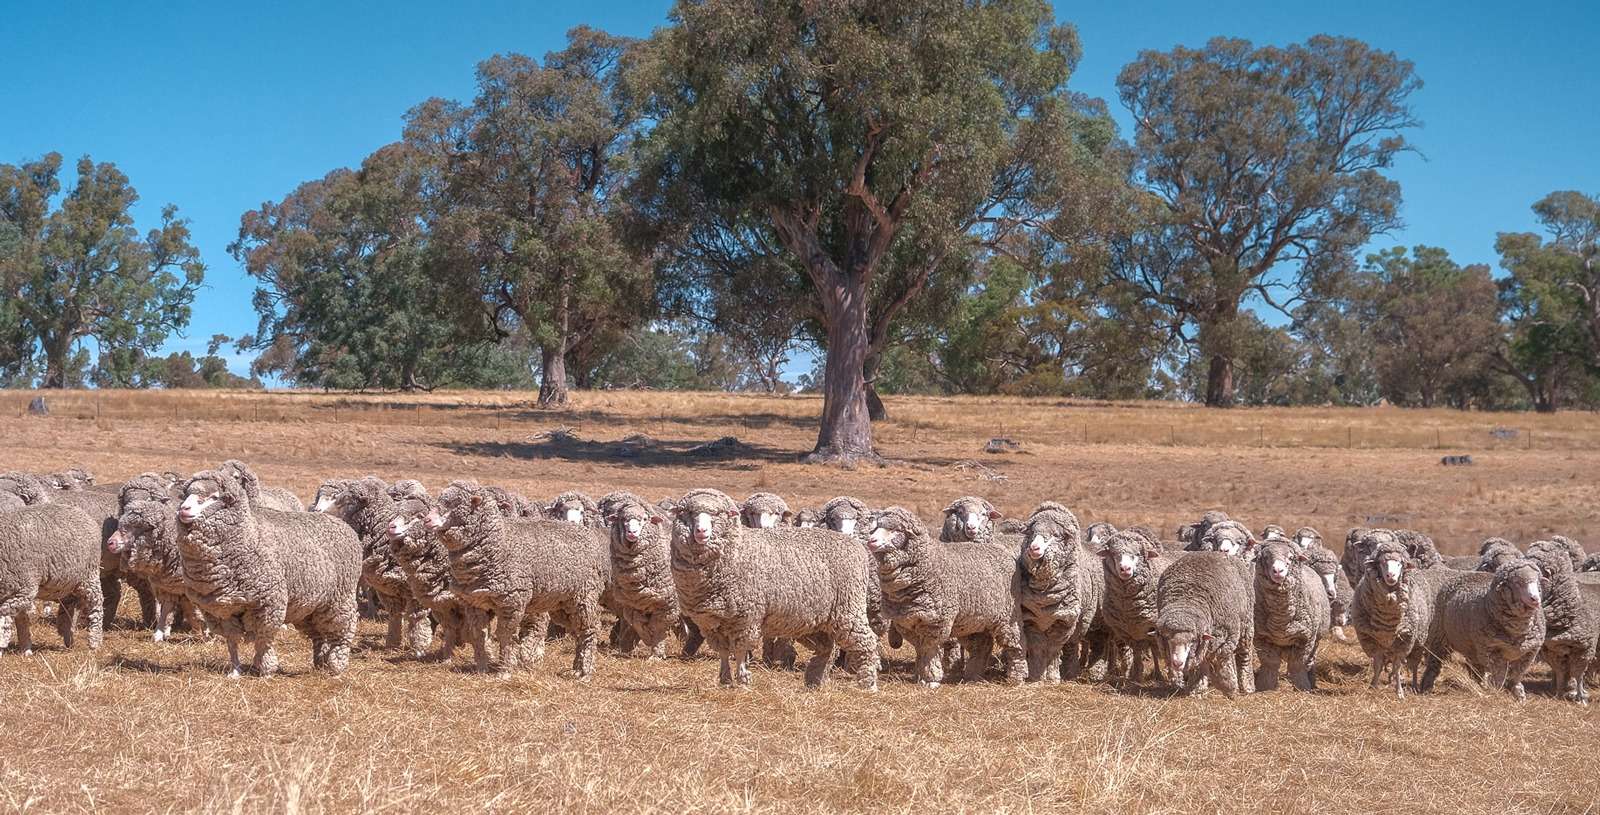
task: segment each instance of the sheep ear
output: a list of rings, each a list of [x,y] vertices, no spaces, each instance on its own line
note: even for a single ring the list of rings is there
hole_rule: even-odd
[[[1159,548],[1146,544],[1143,550],[1143,554],[1147,560],[1157,560],[1161,555],[1161,551]]]
[[[1212,634],[1207,632],[1200,635],[1203,642],[1211,642],[1215,639]]]
[[[731,510],[726,512],[726,516],[730,519],[735,519],[739,518],[739,512]]]
[[[794,514],[792,511],[786,511],[782,513],[781,517],[783,521],[788,522],[793,518]]]
[[[470,506],[476,509],[482,505],[483,501],[483,497],[477,493],[470,494],[469,500]]]
[[[659,525],[663,523],[663,518],[658,515],[653,514],[649,516],[651,523],[655,525]]]
[[[996,510],[991,510],[986,514],[990,520],[999,520],[1003,517],[1002,513]]]

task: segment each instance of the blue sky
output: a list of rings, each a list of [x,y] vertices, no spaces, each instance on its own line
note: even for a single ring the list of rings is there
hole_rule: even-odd
[[[13,2],[0,16],[0,162],[12,163],[56,150],[70,162],[82,154],[117,163],[143,196],[136,217],[142,229],[155,223],[161,204],[176,203],[191,225],[209,271],[186,337],[171,340],[170,348],[201,352],[212,333],[243,334],[254,330],[250,281],[225,251],[243,213],[337,167],[355,165],[372,150],[399,137],[402,113],[428,96],[471,97],[473,65],[491,54],[516,51],[539,56],[562,45],[565,30],[580,23],[639,37],[665,22],[669,2],[464,2],[283,2],[233,9],[216,2]],[[1426,86],[1412,100],[1425,126],[1411,135],[1421,154],[1404,157],[1393,174],[1403,185],[1405,229],[1374,241],[1372,249],[1423,243],[1445,247],[1458,262],[1494,262],[1494,233],[1535,229],[1528,205],[1549,191],[1565,188],[1600,194],[1600,76],[1591,51],[1600,39],[1600,4],[1585,0],[1523,4],[1351,0],[1315,5],[1262,0],[1161,2],[1055,5],[1059,18],[1078,24],[1085,51],[1075,89],[1109,100],[1126,133],[1126,115],[1114,101],[1116,73],[1141,50],[1200,44],[1218,34],[1283,45],[1321,32],[1358,37],[1413,61]]]

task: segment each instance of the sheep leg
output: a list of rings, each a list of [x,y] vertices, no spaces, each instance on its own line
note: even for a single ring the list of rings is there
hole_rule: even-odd
[[[74,621],[77,617],[78,600],[74,597],[69,596],[62,599],[58,604],[58,611],[55,624],[58,633],[65,647],[70,649],[74,640],[73,631]]]
[[[110,627],[115,624],[122,591],[121,581],[114,571],[102,570],[98,575],[105,606],[105,626]]]
[[[32,611],[31,603],[29,608],[16,612],[13,618],[15,629],[15,640],[19,655],[26,657],[32,655],[32,646],[31,625]]]
[[[813,650],[812,656],[808,659],[805,670],[805,687],[813,689],[820,688],[826,681],[828,671],[834,659],[836,648],[833,637],[821,633],[807,636],[801,642]]]
[[[1029,668],[1027,682],[1044,682],[1048,684],[1057,684],[1061,681],[1060,664],[1062,651],[1068,635],[1034,630],[1025,634],[1025,644],[1028,654],[1027,659]]]
[[[277,625],[265,625],[260,627],[254,632],[255,648],[255,654],[253,664],[258,676],[265,678],[276,672],[278,665],[278,660],[273,646],[278,627]]]
[[[881,662],[878,636],[869,623],[858,622],[836,639],[844,655],[847,668],[855,674],[858,687],[869,692],[876,692],[878,688],[878,678]]]
[[[498,650],[499,672],[504,678],[518,663],[517,643],[524,615],[522,607],[514,606],[497,610],[495,630]]]
[[[532,616],[529,631],[528,647],[524,655],[529,664],[541,662],[545,652],[545,644],[553,635],[560,636],[561,626],[552,625],[551,616],[547,613],[539,613]]]
[[[159,613],[156,594],[152,585],[145,577],[134,577],[129,580],[130,584],[134,589],[139,603],[143,625],[148,628],[155,626],[159,621]]]
[[[241,676],[241,665],[239,655],[240,636],[230,630],[224,632],[229,659],[229,670],[226,678],[237,679]]]
[[[1518,701],[1525,701],[1526,693],[1523,681],[1523,677],[1536,655],[1531,655],[1511,663],[1507,666],[1506,681],[1510,686],[1511,692]]]
[[[1287,671],[1292,685],[1298,690],[1307,691],[1314,689],[1307,657],[1307,646],[1300,644],[1289,648],[1287,654]]]
[[[434,629],[432,617],[428,609],[414,597],[406,599],[404,608],[407,621],[407,645],[413,657],[421,659],[429,650],[434,636]]]
[[[1442,667],[1442,661],[1441,656],[1430,653],[1426,658],[1425,668],[1418,686],[1418,692],[1430,692]]]
[[[1269,645],[1259,650],[1260,666],[1255,673],[1255,686],[1258,691],[1271,691],[1277,689],[1282,658],[1282,650],[1275,646]],[[1290,681],[1295,681],[1292,676]]]
[[[393,595],[381,594],[375,592],[378,602],[385,614],[387,623],[384,649],[389,650],[399,649],[403,641],[403,628],[405,621],[405,610],[406,604],[404,600]]]
[[[97,650],[103,645],[104,621],[104,600],[97,583],[90,581],[80,586],[78,603],[87,619],[87,643],[90,650]]]
[[[681,653],[684,658],[693,658],[706,643],[705,636],[695,621],[687,617],[682,618],[685,631],[685,636]]]
[[[657,613],[647,617],[644,621],[642,635],[650,651],[648,660],[660,660],[665,659],[667,651],[667,642],[674,619],[672,615]]]
[[[1369,689],[1377,689],[1382,681],[1383,671],[1385,666],[1389,660],[1388,656],[1383,654],[1376,654],[1371,657],[1372,674],[1369,684]],[[1398,683],[1399,679],[1399,675],[1397,671],[1395,674],[1395,682]]]
[[[912,639],[916,654],[915,670],[919,682],[930,689],[938,688],[943,678],[943,659],[945,636],[931,637],[925,635]]]
[[[576,678],[580,680],[586,680],[593,674],[598,643],[599,632],[601,621],[599,607],[583,602],[573,612],[567,622],[574,639],[574,654],[573,671]]]
[[[1239,692],[1239,678],[1240,674],[1236,662],[1227,655],[1223,654],[1218,654],[1207,660],[1208,669],[1206,672],[1209,676],[1212,683],[1228,698],[1235,698]]]
[[[994,644],[992,636],[986,634],[969,637],[964,640],[965,662],[963,674],[963,682],[980,682],[984,680],[991,661]]]
[[[895,624],[891,623],[887,633],[888,644],[891,649],[899,649],[904,643],[904,638],[902,632]]]
[[[155,606],[154,622],[152,627],[151,640],[157,643],[165,641],[169,636],[171,624],[170,620],[173,612],[173,599],[162,593],[157,593],[154,598]]]

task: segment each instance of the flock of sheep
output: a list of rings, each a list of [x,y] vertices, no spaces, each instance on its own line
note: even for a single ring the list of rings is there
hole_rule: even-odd
[[[954,670],[971,682],[997,674],[1007,682],[1121,678],[1139,684],[1149,657],[1152,677],[1188,694],[1210,684],[1229,695],[1275,688],[1283,671],[1296,689],[1313,688],[1319,643],[1349,625],[1372,664],[1372,686],[1429,690],[1447,656],[1457,653],[1482,684],[1524,697],[1522,675],[1541,656],[1552,668],[1555,694],[1583,704],[1600,640],[1600,560],[1560,535],[1521,549],[1498,537],[1485,541],[1478,558],[1443,558],[1427,535],[1408,530],[1354,528],[1337,556],[1314,529],[1268,526],[1260,536],[1219,511],[1181,528],[1171,543],[1147,528],[1087,527],[1060,503],[1044,502],[1025,519],[1008,520],[983,498],[962,497],[948,507],[937,531],[903,507],[876,510],[848,496],[794,513],[778,495],[758,492],[741,504],[710,488],[653,504],[624,491],[595,500],[571,491],[543,505],[501,488],[457,480],[434,496],[415,480],[386,483],[375,477],[326,481],[308,509],[289,491],[262,486],[248,466],[231,461],[191,476],[147,472],[119,486],[99,485],[82,469],[49,475],[0,472],[0,645],[29,655],[39,604],[56,604],[55,626],[67,647],[80,627],[94,649],[126,583],[137,592],[144,623],[158,643],[182,626],[226,641],[232,677],[241,673],[240,645],[253,647],[253,670],[264,677],[277,669],[274,640],[290,624],[311,639],[314,667],[337,673],[347,667],[364,599],[384,610],[388,623],[386,647],[440,662],[469,645],[480,670],[505,672],[541,659],[548,637],[573,636],[575,677],[588,678],[603,630],[614,650],[663,658],[674,638],[688,657],[707,647],[719,656],[721,684],[747,686],[751,658],[792,669],[798,643],[810,651],[805,684],[816,687],[840,666],[865,690],[877,688],[881,638],[916,649],[915,678],[935,688]]]

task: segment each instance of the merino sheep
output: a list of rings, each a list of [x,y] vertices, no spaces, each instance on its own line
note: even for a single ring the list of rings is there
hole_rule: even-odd
[[[544,505],[510,489],[495,485],[481,485],[481,489],[486,497],[493,501],[501,515],[508,518],[544,518],[547,509]]]
[[[186,483],[184,499],[177,513],[179,546],[187,592],[203,612],[214,618],[227,642],[231,677],[236,678],[240,671],[239,641],[249,638],[255,646],[254,668],[261,677],[277,671],[274,639],[285,624],[293,624],[313,641],[313,666],[339,674],[347,667],[358,619],[356,597],[361,571],[361,545],[353,531],[344,523],[318,513],[284,512],[253,506],[245,486],[226,469],[199,472]]]
[[[1102,521],[1090,524],[1083,531],[1085,545],[1092,551],[1100,551],[1111,537],[1118,534],[1119,530],[1110,523]]]
[[[1427,662],[1420,689],[1431,690],[1444,660],[1452,653],[1460,653],[1467,663],[1469,672],[1489,690],[1509,688],[1519,701],[1526,698],[1522,677],[1543,646],[1546,628],[1542,605],[1545,583],[1540,567],[1533,561],[1519,559],[1505,562],[1492,574],[1481,572],[1454,573],[1440,588],[1434,611],[1439,622],[1430,633]]]
[[[1254,692],[1252,665],[1255,637],[1255,595],[1251,564],[1233,556],[1213,550],[1188,553],[1164,570],[1158,585],[1158,612],[1156,632],[1166,658],[1168,678],[1186,693],[1194,692],[1203,678],[1230,697]]]
[[[876,690],[879,665],[877,638],[870,620],[871,595],[878,593],[866,550],[855,539],[829,531],[790,528],[746,529],[738,525],[738,505],[717,490],[701,489],[690,491],[680,502],[671,537],[673,578],[684,613],[694,621],[721,659],[720,684],[749,687],[748,655],[763,636],[792,638],[816,652],[806,667],[807,686],[821,685],[836,648],[843,647],[861,688]]]
[[[1124,648],[1128,650],[1127,680],[1135,684],[1142,680],[1144,657],[1149,654],[1156,672],[1160,670],[1159,642],[1154,634],[1158,616],[1157,593],[1160,576],[1170,562],[1157,544],[1138,531],[1129,530],[1111,534],[1098,551],[1103,562],[1105,590],[1102,607],[1102,617],[1109,634],[1114,653],[1121,653]]]
[[[177,537],[177,507],[183,496],[174,493],[163,477],[154,473],[144,473],[126,482],[119,493],[116,529],[106,542],[107,552],[120,556],[122,570],[148,581],[154,595],[155,613],[152,635],[153,642],[162,642],[170,638],[175,617],[181,611],[186,621],[204,634],[205,628],[194,605],[188,598]]]
[[[1523,554],[1515,545],[1503,538],[1492,537],[1485,540],[1480,547],[1480,553],[1477,566],[1472,570],[1493,573],[1504,563],[1521,558]]]
[[[823,525],[829,529],[848,535],[855,535],[862,533],[872,513],[865,503],[852,497],[840,496],[825,503],[821,509]]]
[[[1313,544],[1302,549],[1308,566],[1318,574],[1328,592],[1331,618],[1331,634],[1341,642],[1349,642],[1343,627],[1349,624],[1349,612],[1355,591],[1340,565],[1339,556],[1318,544]]]
[[[1389,672],[1395,697],[1403,699],[1402,669],[1409,671],[1412,688],[1420,688],[1419,669],[1436,619],[1435,610],[1436,596],[1441,585],[1453,575],[1450,571],[1436,569],[1423,570],[1407,548],[1398,541],[1388,540],[1377,543],[1366,563],[1352,603],[1350,616],[1360,646],[1372,663],[1371,688],[1377,688],[1385,672]]]
[[[798,528],[817,528],[823,526],[824,523],[822,514],[819,509],[811,508],[803,508],[793,515],[792,521],[794,526]]]
[[[8,483],[24,501],[33,504],[48,502],[75,507],[99,523],[100,529],[94,544],[102,559],[100,576],[105,625],[109,626],[115,622],[124,580],[133,587],[138,597],[142,623],[148,627],[154,626],[156,614],[155,596],[146,580],[125,570],[119,556],[105,547],[116,528],[119,507],[117,494],[98,490],[54,490],[47,487],[41,479],[23,474],[9,473],[0,476],[0,489],[7,489]]]
[[[592,675],[601,621],[601,603],[610,579],[610,560],[606,545],[586,527],[567,522],[503,517],[479,485],[458,480],[441,493],[434,509],[426,518],[427,528],[439,535],[449,553],[453,583],[466,611],[468,634],[480,639],[489,617],[495,620],[501,673],[542,656],[543,643],[542,621],[556,620],[575,640],[573,675],[582,681]],[[479,670],[488,670],[487,660],[480,656]]]
[[[1230,520],[1228,514],[1217,509],[1205,512],[1200,521],[1180,526],[1177,532],[1178,540],[1185,545],[1185,549],[1196,550],[1202,539],[1212,526]]]
[[[1255,688],[1259,691],[1273,690],[1277,686],[1280,663],[1285,662],[1290,681],[1299,690],[1315,689],[1314,667],[1321,638],[1330,628],[1330,592],[1322,577],[1308,566],[1306,553],[1285,539],[1265,542],[1258,549],[1255,560],[1255,603],[1254,642],[1260,664],[1255,676]]]
[[[390,485],[389,494],[394,503],[394,515],[384,532],[392,555],[404,573],[413,597],[432,613],[440,639],[440,649],[422,657],[430,661],[447,661],[463,642],[473,642],[478,663],[487,664],[487,654],[483,636],[469,636],[464,608],[452,584],[448,551],[436,534],[427,529],[424,519],[433,509],[433,502],[423,485],[413,480],[403,480]]]
[[[1016,551],[999,543],[934,541],[916,515],[902,508],[892,506],[877,513],[866,544],[875,559],[885,613],[916,650],[916,671],[919,682],[935,689],[943,679],[942,657],[945,643],[953,638],[981,645],[967,647],[965,677],[969,681],[982,680],[993,648],[998,646],[1006,681],[1016,683],[1024,679],[1023,644],[1019,600],[1021,584]]]
[[[1531,555],[1535,547],[1540,547],[1549,551],[1562,554],[1569,558],[1573,571],[1580,571],[1587,555],[1582,545],[1572,538],[1562,535],[1552,535],[1545,539],[1529,545],[1529,551]]]
[[[1105,588],[1104,569],[1098,558],[1083,547],[1077,518],[1059,504],[1036,510],[1029,519],[1022,554],[1024,580],[1021,598],[1030,681],[1058,682],[1063,678],[1072,679],[1086,666],[1092,681],[1103,680],[1107,668],[1105,649],[1107,633],[1100,615]],[[1061,667],[1065,656],[1065,678]]]
[[[1588,555],[1581,564],[1579,570],[1581,572],[1600,572],[1600,553]]]
[[[745,526],[755,528],[771,528],[788,523],[793,516],[787,504],[780,496],[769,492],[758,492],[749,496],[741,507],[742,520]]]
[[[1326,549],[1323,543],[1323,537],[1319,531],[1309,526],[1303,526],[1295,531],[1292,541],[1303,549],[1317,547]]]
[[[1552,667],[1554,693],[1566,700],[1586,704],[1588,697],[1586,678],[1596,660],[1596,650],[1600,643],[1600,584],[1581,582],[1573,568],[1568,547],[1561,541],[1543,540],[1529,545],[1528,559],[1538,564],[1548,585],[1543,604],[1546,628],[1541,657]]]
[[[57,628],[65,646],[73,645],[73,621],[80,608],[87,623],[89,649],[98,649],[102,642],[104,605],[99,577],[100,551],[100,525],[81,510],[64,504],[46,503],[0,513],[0,616],[12,618],[17,649],[24,657],[32,654],[32,620],[36,601],[58,602]]]
[[[69,469],[44,476],[43,480],[51,487],[57,490],[82,490],[96,483],[94,475],[86,469],[75,467]]]
[[[1008,536],[1009,540],[1003,540],[997,530],[997,525],[1004,517],[988,500],[976,496],[967,496],[954,500],[943,512],[943,522],[939,539],[946,542],[1001,542],[1010,547],[1020,546],[1020,535],[1013,534]]]
[[[651,659],[665,658],[667,639],[680,623],[681,611],[672,574],[670,528],[659,511],[637,498],[619,497],[608,508],[609,534],[613,602],[621,619],[649,649]]]
[[[1253,558],[1253,553],[1259,542],[1252,532],[1240,522],[1229,520],[1223,520],[1209,525],[1204,533],[1186,548],[1193,551],[1219,551],[1232,556],[1247,560]]]
[[[230,474],[240,483],[253,506],[284,512],[300,512],[305,510],[303,503],[293,492],[282,488],[262,486],[256,473],[247,465],[237,460],[230,459],[224,462],[219,469]]]
[[[605,532],[606,525],[596,502],[585,493],[573,491],[562,493],[551,500],[545,509],[544,514],[547,519],[577,524],[598,531]]]
[[[389,484],[374,476],[342,481],[330,492],[320,492],[313,510],[340,518],[355,531],[363,548],[362,580],[372,591],[387,614],[386,649],[400,649],[402,645],[416,657],[423,657],[430,649],[433,633],[428,609],[415,597],[405,571],[393,556],[388,531],[396,512],[395,500],[389,492]]]

